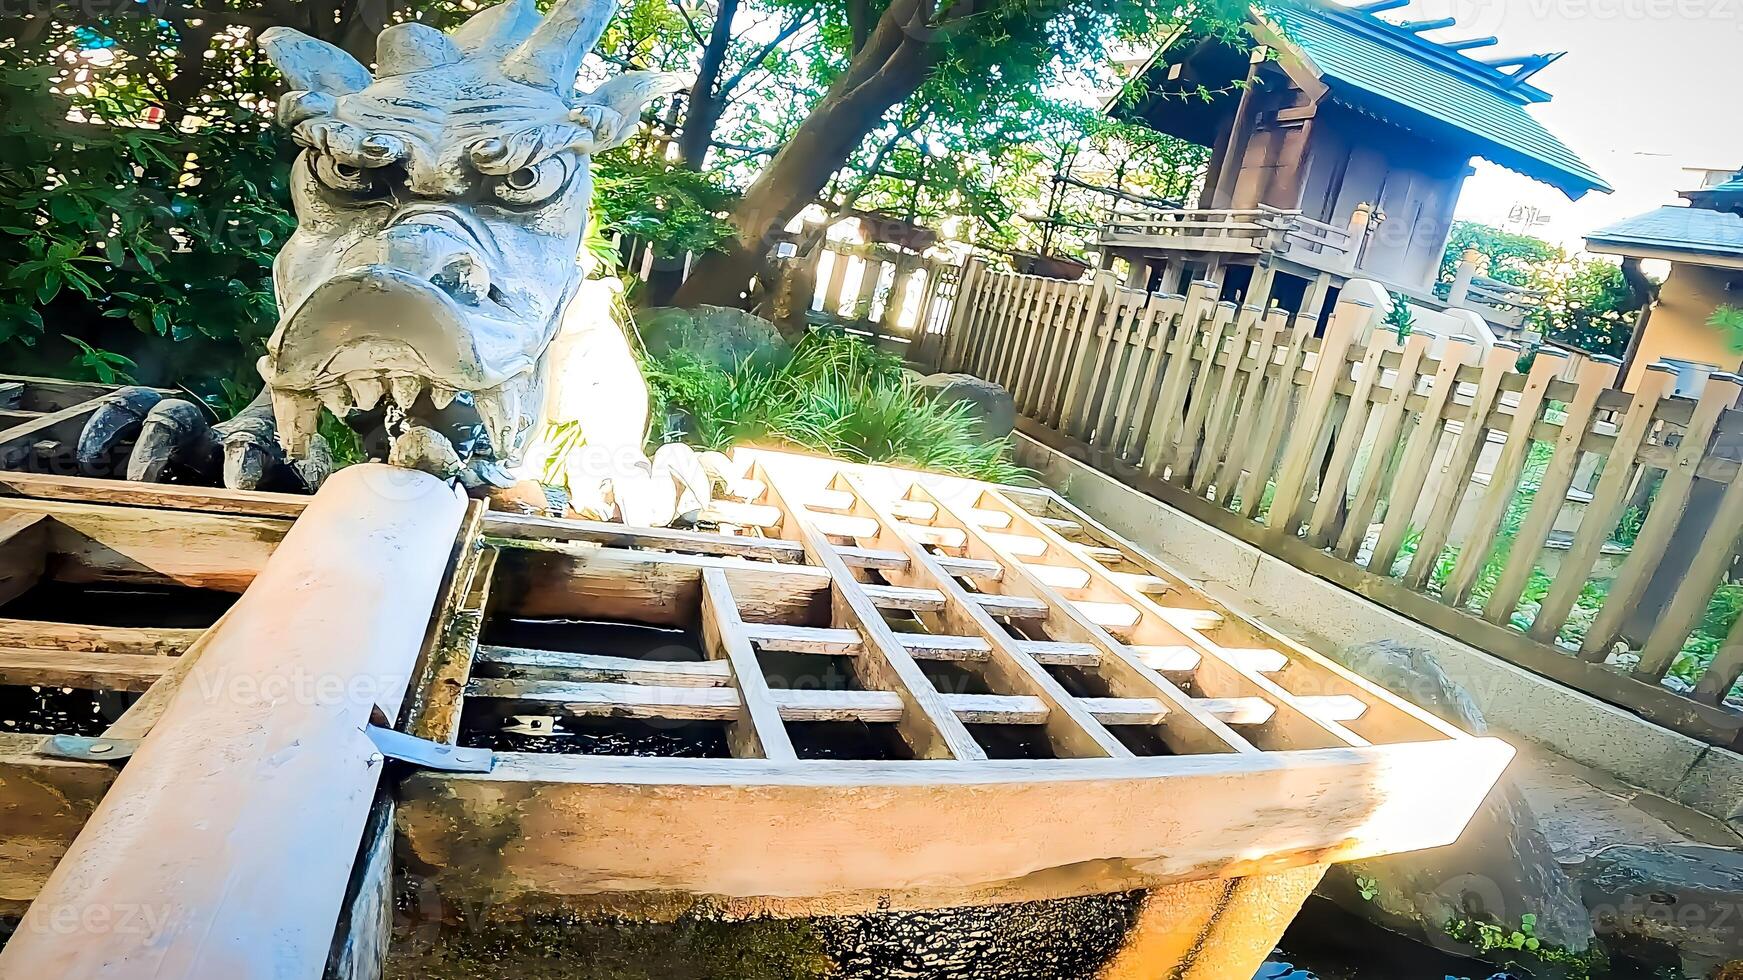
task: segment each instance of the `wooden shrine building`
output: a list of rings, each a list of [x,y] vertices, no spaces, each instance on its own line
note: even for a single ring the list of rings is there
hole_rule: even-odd
[[[1251,46],[1183,33],[1163,45],[1139,74],[1143,97],[1117,99],[1109,111],[1214,150],[1197,208],[1118,214],[1100,234],[1106,261],[1123,257],[1132,267],[1130,285],[1180,293],[1183,283],[1204,277],[1224,284],[1226,298],[1263,303],[1272,296],[1288,309],[1315,312],[1350,277],[1372,278],[1416,300],[1431,301],[1458,200],[1473,158],[1480,157],[1558,188],[1572,199],[1611,187],[1531,115],[1527,107],[1551,98],[1529,81],[1560,54],[1482,59],[1471,53],[1499,42],[1493,37],[1441,42],[1427,36],[1456,26],[1454,19],[1406,20],[1379,16],[1408,6],[1409,0],[1384,0],[1350,8],[1320,0],[1284,0],[1248,22]]]

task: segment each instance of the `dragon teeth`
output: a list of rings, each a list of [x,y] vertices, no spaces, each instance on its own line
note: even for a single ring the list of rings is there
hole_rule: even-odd
[[[401,409],[410,411],[424,390],[424,381],[413,376],[392,376],[389,380],[389,385],[394,401]]]
[[[460,393],[456,390],[437,385],[430,388],[430,396],[434,407],[438,410],[446,409]]]
[[[493,449],[500,456],[506,454],[512,442],[514,416],[510,413],[504,397],[504,391],[502,387],[474,393],[475,405]]]
[[[321,399],[314,393],[272,389],[272,399],[280,442],[291,456],[301,458],[307,454],[310,441],[316,434],[321,406]]]
[[[367,411],[374,409],[380,401],[384,393],[384,386],[379,379],[371,377],[347,378],[346,383],[351,392],[358,410]]]

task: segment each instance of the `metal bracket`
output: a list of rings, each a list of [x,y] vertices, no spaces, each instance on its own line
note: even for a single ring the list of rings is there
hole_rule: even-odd
[[[494,755],[490,750],[447,745],[422,739],[372,723],[366,730],[381,756],[429,770],[462,773],[489,773],[494,767]],[[141,740],[65,735],[53,735],[45,738],[36,749],[38,755],[77,761],[98,762],[121,762],[133,756]]]
[[[50,735],[35,749],[38,755],[79,761],[102,762],[120,762],[130,757],[140,744],[140,740],[66,735]]]
[[[491,750],[448,745],[419,738],[376,724],[370,724],[366,732],[384,757],[429,770],[462,773],[488,773],[493,769],[495,760]]]

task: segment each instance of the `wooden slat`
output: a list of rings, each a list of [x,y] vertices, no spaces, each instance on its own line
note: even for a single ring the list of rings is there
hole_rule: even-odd
[[[1392,487],[1380,536],[1367,567],[1377,575],[1389,575],[1404,541],[1411,529],[1411,523],[1444,431],[1443,410],[1451,401],[1458,388],[1457,374],[1476,356],[1475,343],[1456,338],[1447,344],[1426,397],[1425,405],[1400,459]]]
[[[1736,381],[1718,376],[1710,377],[1677,449],[1676,464],[1667,471],[1639,533],[1582,645],[1581,654],[1597,661],[1600,652],[1609,650],[1619,634],[1624,618],[1632,611],[1661,562],[1686,511],[1693,488],[1695,463],[1706,453],[1720,415],[1737,400],[1743,386]],[[1637,677],[1655,680],[1663,675],[1676,651],[1667,651],[1661,643],[1657,659],[1649,661],[1644,656],[1634,670]]]
[[[884,530],[880,541],[904,550],[910,558],[908,581],[937,588],[947,600],[939,617],[948,632],[982,637],[989,644],[990,658],[980,670],[993,690],[1036,697],[1045,709],[1048,742],[1059,757],[1103,757],[1128,758],[1133,754],[1098,722],[1036,661],[1017,646],[1016,642],[992,617],[994,607],[985,601],[990,596],[969,593],[939,568],[922,546],[897,523],[882,504],[853,477],[843,477],[844,485],[858,496],[861,508]],[[1047,615],[1047,606],[1021,594],[998,597],[1007,604],[1021,600],[1040,607],[1042,617]],[[937,499],[917,497],[938,507],[942,517],[947,511]],[[1022,575],[1014,567],[1009,574]]]
[[[1268,372],[1272,369],[1279,337],[1289,324],[1288,314],[1280,308],[1269,311],[1262,319],[1253,367],[1240,391],[1228,407],[1234,419],[1233,431],[1227,436],[1225,456],[1220,469],[1211,476],[1219,505],[1228,507],[1238,491],[1246,461],[1255,457],[1250,447],[1262,413],[1261,391]]]
[[[893,690],[903,699],[905,711],[896,726],[916,758],[984,760],[986,753],[950,711],[926,674],[920,669],[873,602],[802,508],[788,504],[786,492],[764,465],[757,464],[752,472],[768,486],[769,500],[786,515],[781,530],[804,545],[807,559],[818,565],[829,575],[833,623],[859,631],[865,641],[867,653],[853,660],[865,688]]]
[[[1190,387],[1186,407],[1187,413],[1171,460],[1171,479],[1178,485],[1188,485],[1193,462],[1200,450],[1200,434],[1211,407],[1213,386],[1217,375],[1217,361],[1229,332],[1241,310],[1234,303],[1220,303],[1214,308],[1206,334],[1203,356]]]
[[[1100,381],[1100,395],[1097,413],[1090,430],[1095,444],[1110,446],[1120,438],[1114,420],[1123,406],[1122,399],[1136,373],[1144,351],[1132,344],[1148,297],[1122,288],[1116,292],[1108,314],[1111,334],[1111,347],[1108,366]]]
[[[1101,654],[1096,674],[1115,696],[1131,698],[1158,698],[1168,710],[1160,726],[1164,741],[1178,753],[1255,752],[1251,744],[1211,716],[1191,709],[1188,697],[1178,687],[1141,661],[1139,656],[1069,602],[1035,578],[1011,553],[1001,551],[993,534],[972,529],[965,515],[921,485],[912,492],[939,503],[945,517],[970,529],[969,552],[998,556],[1010,565],[1007,588],[1019,589],[1046,602],[1051,610],[1048,622],[1049,636],[1056,640],[1087,644]],[[1052,535],[1055,541],[1061,541],[1054,532],[1037,523],[1030,526],[1030,538],[1048,546],[1043,553],[1059,550],[1061,557],[1074,556],[1081,567],[1100,567],[1076,552],[1051,545],[1043,535]],[[1004,497],[1000,502],[1020,522],[1029,518]]]
[[[1427,335],[1414,334],[1406,340],[1401,361],[1387,399],[1375,408],[1377,427],[1369,449],[1368,461],[1337,544],[1336,553],[1347,560],[1353,559],[1365,540],[1379,501],[1393,451],[1397,445],[1406,415],[1405,405],[1417,386],[1421,362],[1428,350],[1430,339]]]
[[[778,539],[718,534],[672,529],[643,528],[603,522],[546,518],[491,511],[485,519],[485,534],[493,537],[588,542],[619,548],[647,548],[702,555],[740,556],[785,562],[803,561],[803,549],[794,542]]]
[[[1376,334],[1361,363],[1360,372],[1335,436],[1328,461],[1317,483],[1318,489],[1305,537],[1309,544],[1322,548],[1334,539],[1335,522],[1346,501],[1345,490],[1350,478],[1358,450],[1363,444],[1369,416],[1374,408],[1373,397],[1382,375],[1381,360],[1384,355],[1395,350],[1395,339],[1391,334],[1382,332]]]
[[[1113,581],[1102,578],[1103,594],[1110,599],[1121,597],[1141,613],[1140,623],[1132,632],[1134,642],[1152,645],[1187,645],[1200,654],[1202,662],[1192,676],[1195,689],[1206,697],[1218,698],[1258,696],[1273,705],[1276,711],[1264,730],[1265,738],[1291,748],[1312,748],[1368,744],[1364,739],[1334,722],[1315,717],[1299,704],[1297,698],[1266,675],[1247,669],[1241,661],[1222,659],[1221,648],[1183,621],[1170,621],[1164,609],[1145,596],[1123,591]],[[988,490],[984,496],[1015,515],[1020,523],[1034,520],[996,490]],[[1044,526],[1032,522],[1029,528],[1063,551],[1064,540]]]
[[[703,648],[710,657],[730,663],[730,685],[738,694],[740,709],[727,727],[728,742],[734,758],[764,758],[778,760],[793,760],[797,757],[750,641],[724,572],[718,568],[703,571],[702,626]]]
[[[0,618],[0,647],[157,656],[179,655],[205,631],[197,629],[114,627]]]
[[[1206,321],[1214,309],[1213,302],[1220,287],[1217,283],[1200,281],[1189,286],[1184,312],[1168,345],[1168,363],[1155,407],[1151,412],[1151,421],[1142,458],[1143,471],[1152,476],[1160,475],[1172,456],[1172,448],[1190,385],[1193,355]]]
[[[1279,367],[1267,383],[1266,398],[1260,425],[1252,440],[1256,449],[1246,466],[1247,474],[1239,480],[1237,492],[1240,498],[1239,514],[1255,519],[1264,501],[1266,487],[1271,480],[1273,467],[1290,429],[1288,423],[1294,399],[1294,380],[1305,359],[1308,344],[1317,328],[1317,319],[1303,316],[1297,318]]]
[[[38,513],[9,513],[0,507],[0,606],[27,592],[39,582],[45,572],[49,538],[49,521],[45,515]]]
[[[1429,515],[1422,529],[1417,550],[1403,579],[1407,588],[1422,592],[1436,568],[1487,437],[1487,419],[1499,396],[1502,383],[1512,371],[1517,358],[1516,352],[1496,346],[1485,355],[1481,376],[1471,402],[1461,421],[1462,429],[1440,477]]]
[[[159,679],[174,661],[172,657],[51,650],[0,648],[0,686],[36,686],[101,691],[143,692]]]
[[[815,628],[765,624],[746,624],[747,635],[764,649],[773,652],[830,655],[858,655],[863,648],[858,634],[852,630]],[[909,633],[895,633],[914,659],[962,662],[981,662],[989,659],[990,645],[984,637]],[[1044,665],[1092,667],[1099,663],[1100,654],[1089,645],[1039,640],[1016,641],[1018,648]]]
[[[494,676],[531,680],[568,680],[576,682],[630,684],[681,687],[719,687],[729,685],[732,670],[726,660],[690,661],[661,661],[570,652],[496,646],[481,646],[473,669],[485,668]]]
[[[1366,333],[1380,314],[1373,307],[1344,299],[1338,304],[1326,326],[1319,350],[1317,366],[1295,417],[1299,422],[1292,427],[1284,449],[1272,506],[1266,519],[1266,527],[1283,536],[1293,536],[1299,524],[1297,513],[1307,489],[1321,428],[1326,424],[1339,382],[1346,377],[1345,354],[1356,338]]]
[[[1530,628],[1529,635],[1539,643],[1553,643],[1585,587],[1602,550],[1623,515],[1637,469],[1636,457],[1651,429],[1656,408],[1674,379],[1672,371],[1649,369],[1642,374],[1639,385],[1625,416],[1619,421],[1616,437],[1600,478],[1567,554]],[[1608,648],[1597,651],[1599,661],[1608,658]]]
[[[1561,434],[1553,445],[1552,456],[1541,478],[1535,500],[1515,536],[1507,562],[1483,610],[1484,619],[1497,625],[1508,623],[1516,609],[1543,547],[1567,502],[1567,497],[1583,455],[1579,448],[1587,427],[1591,424],[1599,395],[1616,380],[1620,361],[1583,359],[1577,369],[1578,392],[1567,408]]]
[[[1159,322],[1165,325],[1161,328],[1164,333],[1171,298],[1158,295],[1148,297],[1147,301],[1135,309],[1136,324],[1132,330],[1132,362],[1128,371],[1113,422],[1111,439],[1107,444],[1110,452],[1121,454],[1128,453],[1138,436],[1137,428],[1142,417],[1142,406],[1154,392],[1154,380],[1162,359],[1162,352],[1154,349]]]
[[[1252,305],[1241,309],[1234,325],[1229,352],[1206,411],[1202,450],[1186,460],[1191,469],[1192,491],[1201,495],[1206,493],[1224,457],[1228,428],[1238,410],[1234,400],[1237,382],[1251,343],[1253,331],[1264,316],[1264,310]]]
[[[1489,486],[1465,535],[1452,573],[1442,591],[1442,601],[1455,608],[1463,608],[1468,602],[1488,558],[1489,552],[1512,499],[1515,495],[1532,446],[1531,431],[1542,411],[1549,382],[1565,368],[1565,356],[1556,355],[1551,348],[1543,348],[1535,357],[1516,405],[1503,450],[1491,473]]]

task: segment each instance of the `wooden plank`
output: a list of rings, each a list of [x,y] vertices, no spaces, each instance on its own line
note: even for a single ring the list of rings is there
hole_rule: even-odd
[[[985,298],[987,263],[983,256],[969,255],[962,263],[957,279],[957,289],[953,306],[946,330],[943,349],[940,355],[939,370],[943,372],[953,372],[962,370],[969,335],[975,328],[976,314]],[[922,306],[919,325],[923,327],[925,320],[925,310]]]
[[[1237,383],[1253,339],[1253,331],[1265,317],[1265,311],[1259,307],[1247,306],[1242,308],[1236,321],[1225,364],[1207,410],[1202,451],[1195,456],[1196,463],[1192,468],[1192,490],[1200,494],[1206,493],[1224,458],[1229,426],[1242,407],[1235,402]]]
[[[0,509],[0,606],[31,590],[42,578],[46,568],[49,537],[49,520],[44,514],[9,514]]]
[[[490,675],[527,680],[565,680],[590,683],[635,684],[678,687],[721,687],[729,685],[732,675],[730,663],[724,659],[700,661],[668,661],[500,646],[480,646],[473,669],[486,668]]]
[[[1721,704],[1743,674],[1743,616],[1733,625],[1724,643],[1697,682],[1694,697],[1702,703],[1716,706]]]
[[[1233,427],[1226,440],[1225,457],[1220,469],[1211,476],[1216,492],[1215,498],[1221,506],[1229,507],[1238,491],[1247,460],[1253,457],[1251,446],[1263,412],[1261,393],[1267,374],[1272,368],[1279,338],[1289,324],[1289,315],[1281,309],[1273,309],[1265,314],[1261,321],[1253,369],[1248,374],[1239,394],[1228,404]]]
[[[1338,515],[1346,501],[1345,491],[1351,475],[1357,452],[1365,440],[1368,418],[1374,407],[1373,398],[1382,374],[1380,362],[1384,355],[1395,350],[1395,339],[1390,333],[1377,332],[1361,363],[1355,386],[1333,440],[1329,459],[1318,481],[1311,481],[1318,488],[1306,529],[1305,540],[1317,547],[1324,547],[1334,539]]]
[[[1457,375],[1477,353],[1474,342],[1456,338],[1446,346],[1415,427],[1400,458],[1388,501],[1381,533],[1367,566],[1374,574],[1389,575],[1404,541],[1411,529],[1411,523],[1444,431],[1442,411],[1452,400],[1458,389]]]
[[[1067,428],[1086,438],[1093,434],[1104,407],[1108,367],[1118,355],[1119,327],[1126,294],[1114,281],[1110,270],[1097,270],[1096,306],[1073,321],[1074,333],[1082,337],[1077,355],[1067,367],[1070,372],[1068,388],[1063,401],[1071,410],[1071,421]]]
[[[173,664],[173,658],[157,656],[7,648],[0,648],[0,686],[35,686],[100,691],[144,692]]]
[[[1369,451],[1368,463],[1345,521],[1335,553],[1348,560],[1353,560],[1365,540],[1379,502],[1393,452],[1397,446],[1406,414],[1405,405],[1418,384],[1420,366],[1432,339],[1425,335],[1413,335],[1406,340],[1401,361],[1394,379],[1389,397],[1375,408],[1376,429]]]
[[[916,758],[985,760],[986,753],[950,711],[927,675],[922,671],[861,586],[804,511],[787,502],[788,494],[759,460],[752,472],[768,486],[769,500],[786,515],[780,530],[804,545],[808,560],[820,566],[829,581],[831,625],[839,624],[862,634],[867,652],[853,661],[864,688],[894,691],[904,700],[904,713],[896,726]],[[755,621],[774,617],[751,616]]]
[[[306,507],[310,498],[302,495],[133,482],[52,474],[0,471],[0,497],[22,497],[73,502],[196,511],[208,514],[234,514],[259,517],[297,518]]]
[[[1120,454],[1128,453],[1138,437],[1137,428],[1142,406],[1154,391],[1153,385],[1162,360],[1162,351],[1153,350],[1159,323],[1165,324],[1161,329],[1165,332],[1166,317],[1172,298],[1154,294],[1133,311],[1137,321],[1133,329],[1132,360],[1118,404],[1112,427],[1112,440],[1106,444],[1110,451]]]
[[[989,533],[970,530],[970,551],[999,556],[1010,565],[1007,586],[1045,601],[1052,611],[1048,621],[1049,637],[1058,641],[1087,644],[1100,654],[1096,674],[1114,696],[1130,698],[1158,698],[1168,710],[1159,727],[1164,741],[1178,753],[1255,752],[1250,744],[1216,719],[1190,708],[1189,699],[1178,687],[1142,662],[1137,655],[1082,611],[1078,603],[1068,602],[1039,581],[1011,553],[1003,551]],[[947,518],[969,526],[964,515],[922,485],[913,491],[924,498],[937,501]],[[1044,535],[1058,535],[1037,522],[1029,529],[1033,539],[1049,544]],[[1020,521],[1026,517],[1006,497],[995,501]],[[1063,560],[1072,555],[1084,567],[1094,566],[1093,561],[1067,549],[1058,549]]]
[[[754,562],[736,558],[642,552],[587,545],[525,544],[502,548],[496,563],[496,609],[501,613],[532,618],[580,617],[692,628],[699,624],[702,570],[712,567],[724,569],[746,620],[815,624],[828,619],[830,572],[818,567]]]
[[[38,514],[53,518],[47,524],[54,579],[67,582],[174,585],[239,593],[249,585],[291,525],[288,520],[140,508],[103,506],[47,500],[16,498],[0,502],[0,515],[11,513]]]
[[[1089,714],[1041,665],[1019,648],[1004,628],[992,619],[992,607],[984,601],[986,596],[968,593],[957,581],[941,570],[917,540],[907,535],[885,507],[852,477],[842,477],[843,483],[858,496],[861,508],[877,522],[884,533],[879,541],[903,550],[911,560],[907,581],[937,589],[946,599],[940,618],[947,632],[980,637],[988,643],[990,656],[980,671],[992,689],[1037,698],[1045,714],[1046,737],[1056,757],[1131,757],[1131,752]],[[1006,601],[1025,599],[1040,606],[1042,616],[1047,616],[1047,606],[1025,595],[1001,596]],[[942,517],[946,509],[938,499],[916,498],[937,506]],[[964,535],[974,535],[965,525]]]
[[[1191,470],[1200,446],[1200,436],[1213,399],[1212,388],[1218,373],[1217,362],[1225,343],[1226,337],[1241,309],[1232,303],[1219,303],[1214,307],[1204,343],[1203,358],[1188,390],[1185,420],[1173,450],[1170,476],[1173,482],[1184,486],[1189,482]]]
[[[1297,513],[1306,490],[1321,428],[1329,416],[1337,385],[1347,374],[1345,354],[1358,337],[1364,335],[1380,315],[1374,307],[1351,300],[1340,300],[1327,324],[1318,353],[1318,361],[1296,417],[1301,423],[1294,426],[1285,445],[1272,506],[1265,525],[1280,536],[1294,536],[1299,523]]]
[[[1643,647],[1637,673],[1644,680],[1657,680],[1668,670],[1682,650],[1691,632],[1706,614],[1717,586],[1726,581],[1726,575],[1736,557],[1738,537],[1743,528],[1743,479],[1727,486],[1713,514],[1709,531],[1700,544],[1669,603],[1665,606]],[[1727,685],[1711,703],[1716,703],[1730,690]]]
[[[1149,362],[1132,408],[1128,437],[1120,454],[1139,462],[1148,444],[1150,433],[1158,420],[1157,406],[1162,393],[1173,336],[1179,331],[1187,300],[1184,295],[1162,294],[1153,298],[1152,303],[1158,307],[1155,329],[1145,343],[1150,351]]]
[[[1190,284],[1184,311],[1168,346],[1168,362],[1161,389],[1151,414],[1151,422],[1142,459],[1144,471],[1152,476],[1159,475],[1172,457],[1171,451],[1191,382],[1193,358],[1206,321],[1214,311],[1214,299],[1221,287],[1217,283],[1201,281]]]
[[[605,758],[502,753],[489,775],[414,773],[401,785],[401,852],[453,901],[485,901],[511,894],[540,905],[596,891],[601,880],[631,895],[732,895],[761,904],[763,896],[798,898],[800,907],[860,911],[970,905],[1136,889],[1354,859],[1454,842],[1513,754],[1498,740],[1470,740],[1292,754],[978,763],[846,762]],[[475,843],[512,820],[522,833],[512,848],[480,849]],[[1229,813],[1263,813],[1264,820],[1223,820]],[[720,847],[722,828],[732,828],[732,847]]]
[[[1060,334],[1059,344],[1049,349],[1048,356],[1070,374],[1053,377],[1039,416],[1065,428],[1083,425],[1087,415],[1088,385],[1097,380],[1085,376],[1090,348],[1095,339],[1094,325],[1102,320],[1120,288],[1110,271],[1102,270],[1097,273],[1088,287],[1083,290],[1081,304],[1072,316],[1073,335]]]
[[[1013,383],[1011,391],[1019,411],[1032,414],[1041,398],[1041,379],[1046,372],[1057,370],[1056,362],[1043,354],[1058,342],[1058,334],[1069,330],[1071,310],[1081,301],[1078,289],[1061,281],[1049,280],[1041,286],[1044,305],[1041,316],[1035,320],[1022,345],[1015,349],[1017,361],[1013,366]]]
[[[1567,502],[1567,496],[1582,458],[1579,448],[1584,433],[1592,421],[1598,396],[1616,380],[1621,362],[1611,359],[1582,359],[1577,368],[1578,393],[1568,405],[1560,436],[1553,445],[1551,459],[1544,472],[1533,504],[1515,536],[1507,562],[1483,610],[1486,621],[1500,625],[1510,622],[1546,541]]]
[[[0,430],[0,465],[12,459],[38,441],[53,436],[63,441],[75,437],[88,417],[104,404],[109,396],[105,394]]]
[[[1566,557],[1530,628],[1529,635],[1538,642],[1552,644],[1566,622],[1597,561],[1624,512],[1637,469],[1636,457],[1651,430],[1655,411],[1674,376],[1672,371],[1649,368],[1641,377],[1636,394],[1618,426],[1615,442]],[[1608,657],[1609,649],[1599,650],[1600,660]]]
[[[728,743],[735,758],[797,759],[796,753],[779,715],[766,678],[751,645],[724,572],[716,568],[703,571],[702,645],[709,656],[730,663],[730,686],[737,692],[740,708],[727,729]]]
[[[1425,588],[1437,565],[1478,461],[1479,452],[1486,443],[1487,419],[1499,397],[1502,383],[1513,371],[1517,358],[1516,352],[1504,347],[1495,347],[1485,355],[1481,377],[1461,424],[1463,428],[1442,472],[1428,518],[1422,528],[1417,551],[1403,578],[1406,587],[1419,591]]]
[[[1273,469],[1290,428],[1288,424],[1295,397],[1295,380],[1306,357],[1307,346],[1317,328],[1317,319],[1309,317],[1297,317],[1289,343],[1277,368],[1268,378],[1261,426],[1253,441],[1258,450],[1246,466],[1247,474],[1239,481],[1237,493],[1240,498],[1238,513],[1253,519],[1264,504]]]
[[[642,528],[604,522],[546,518],[492,511],[485,519],[484,534],[497,538],[589,542],[617,548],[657,549],[700,555],[739,556],[784,562],[803,561],[803,550],[795,543],[779,539],[719,534],[673,529]]]
[[[1490,476],[1488,491],[1483,496],[1471,525],[1464,538],[1451,575],[1442,591],[1442,601],[1460,609],[1467,604],[1488,558],[1489,552],[1512,499],[1515,495],[1533,443],[1530,434],[1542,411],[1549,382],[1566,367],[1566,357],[1544,347],[1535,357],[1516,405],[1503,450]]]
[[[1695,463],[1706,454],[1719,417],[1743,392],[1743,379],[1717,375],[1709,379],[1677,448],[1677,464],[1668,470],[1627,559],[1619,570],[1606,599],[1581,646],[1581,654],[1601,663],[1600,653],[1609,650],[1615,642],[1624,619],[1641,597],[1663,558],[1684,515],[1693,488]],[[1669,666],[1668,657],[1652,663],[1643,658],[1635,669],[1635,676],[1655,681]]]
[[[859,635],[852,630],[786,626],[767,624],[746,624],[747,635],[764,649],[772,652],[848,656],[860,654],[863,649]],[[911,633],[896,633],[903,645],[915,659],[963,662],[982,662],[988,659],[991,647],[985,637]],[[1088,645],[1039,640],[1016,641],[1017,648],[1044,665],[1092,667],[1099,663],[1099,653]]]
[[[1149,297],[1119,288],[1115,291],[1110,311],[1111,346],[1107,368],[1098,379],[1099,393],[1097,413],[1088,425],[1095,444],[1108,446],[1120,438],[1114,420],[1124,407],[1123,398],[1139,368],[1145,350],[1132,344]]]
[[[45,757],[36,752],[43,736],[0,732],[0,842],[0,916],[21,916],[110,787],[119,771],[114,765],[70,761]]]
[[[103,627],[64,623],[0,618],[0,647],[157,656],[172,656],[181,653],[205,631],[198,629]]]

